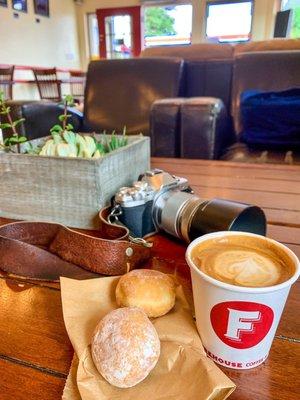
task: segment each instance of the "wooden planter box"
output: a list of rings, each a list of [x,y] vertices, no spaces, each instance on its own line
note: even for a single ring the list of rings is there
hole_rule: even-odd
[[[0,152],[0,216],[15,219],[56,222],[78,228],[98,228],[98,212],[104,206],[109,204],[112,197],[121,186],[131,186],[133,181],[138,179],[139,175],[150,168],[150,142],[148,137],[136,136],[128,136],[128,145],[112,152],[99,159],[68,158],[39,156],[23,154],[16,154]],[[47,138],[32,140],[35,145],[44,142]]]

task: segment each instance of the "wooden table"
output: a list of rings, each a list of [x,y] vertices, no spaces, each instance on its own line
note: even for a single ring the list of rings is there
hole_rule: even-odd
[[[57,284],[25,283],[15,279],[8,279],[2,276],[0,282],[0,400],[49,400],[60,399],[73,355],[72,347],[65,330],[63,321],[59,288]],[[268,235],[286,244],[300,257],[300,166],[234,164],[234,163],[176,159],[153,159],[152,167],[159,167],[175,174],[188,178],[196,193],[205,198],[218,197],[257,204],[265,209],[268,219]],[[300,394],[299,377],[300,343],[299,292],[299,281],[293,286],[267,362],[256,369],[245,371],[222,369],[237,385],[237,390],[230,396],[231,400],[296,400]],[[152,267],[168,272],[175,273],[181,280],[187,289],[190,289],[189,271],[184,260],[185,245],[169,239],[162,235],[156,235],[153,256]],[[7,221],[0,219],[1,225]]]

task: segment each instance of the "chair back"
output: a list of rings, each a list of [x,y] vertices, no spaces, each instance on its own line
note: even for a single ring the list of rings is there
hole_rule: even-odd
[[[11,67],[0,67],[0,92],[4,92],[4,99],[7,100],[12,100],[13,92],[12,94],[13,78],[14,70],[14,66],[9,66]]]
[[[142,133],[146,135],[149,134],[149,123],[150,111],[153,101],[164,98],[176,97],[179,95],[180,85],[182,81],[183,63],[182,59],[172,58],[137,58],[133,59],[111,60],[92,61],[89,65],[87,76],[87,81],[85,95],[83,128],[87,131],[94,131],[99,132],[104,129],[110,132],[114,130],[121,133],[125,125],[128,133],[135,134]]]
[[[33,71],[38,88],[41,99],[51,100],[56,102],[60,102],[62,97],[61,94],[61,81],[57,77],[57,73],[56,68],[46,69],[42,69],[33,69]]]
[[[84,97],[84,93],[86,80],[86,73],[81,71],[70,71],[70,76],[71,80],[70,85],[71,93],[75,100],[79,101],[79,102],[83,101]]]

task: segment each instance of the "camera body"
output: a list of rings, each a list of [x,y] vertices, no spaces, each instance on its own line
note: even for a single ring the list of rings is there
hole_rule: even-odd
[[[116,194],[114,200],[115,204],[121,205],[121,211],[120,220],[135,236],[142,237],[153,234],[159,230],[159,226],[158,222],[154,216],[154,205],[162,194],[171,191],[189,191],[188,181],[184,178],[177,177],[158,169],[146,171],[146,173],[140,176],[138,181],[134,182],[132,187],[122,187]],[[155,214],[158,214],[156,210]]]
[[[146,172],[140,176],[138,181],[134,182],[132,187],[121,187],[114,197],[114,209],[119,211],[113,214],[118,216],[119,221],[127,227],[133,236],[140,237],[148,236],[161,230],[187,242],[206,233],[223,230],[231,230],[246,231],[266,235],[266,220],[263,211],[258,207],[230,201],[218,199],[206,200],[194,195],[186,179],[172,175],[159,169],[155,169]]]

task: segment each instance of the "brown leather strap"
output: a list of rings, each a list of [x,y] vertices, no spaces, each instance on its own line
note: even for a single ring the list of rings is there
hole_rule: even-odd
[[[130,270],[140,266],[150,258],[150,249],[140,244],[128,242],[129,233],[127,228],[107,223],[108,207],[99,213],[100,223],[100,230],[87,233],[82,231],[71,229],[59,224],[40,222],[17,222],[4,225],[0,227],[0,269],[10,274],[41,280],[58,280],[62,276],[84,279],[96,276],[96,274],[113,275],[123,274]]]

